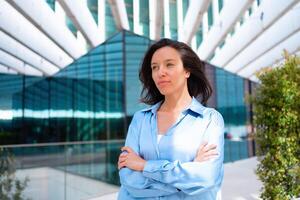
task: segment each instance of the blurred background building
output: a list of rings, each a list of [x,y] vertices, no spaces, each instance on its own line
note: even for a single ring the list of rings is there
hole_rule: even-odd
[[[98,181],[119,185],[118,172],[116,165],[120,147],[124,144],[127,129],[134,112],[144,107],[139,101],[141,86],[138,79],[138,72],[142,58],[149,45],[161,38],[169,38],[188,43],[205,63],[205,72],[213,87],[214,92],[207,105],[220,111],[225,120],[225,163],[254,156],[254,143],[248,137],[252,132],[252,105],[246,101],[247,97],[255,92],[255,88],[258,83],[255,73],[265,66],[274,66],[283,60],[282,52],[284,48],[290,53],[299,55],[300,41],[300,0],[106,0],[1,0],[0,7],[0,146],[9,150],[15,157],[15,166],[20,177],[29,176],[30,182],[25,192],[28,197],[39,199],[87,199],[107,192]],[[89,183],[82,185],[83,179]],[[39,187],[42,182],[45,187]]]

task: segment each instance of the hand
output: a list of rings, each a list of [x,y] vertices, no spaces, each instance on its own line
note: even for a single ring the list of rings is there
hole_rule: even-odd
[[[196,156],[194,160],[194,162],[201,162],[206,161],[218,155],[218,151],[216,150],[217,146],[218,145],[212,144],[208,145],[208,144],[209,143],[205,142],[201,144],[200,147],[197,152]]]
[[[138,155],[129,147],[125,147],[127,146],[121,148],[122,151],[126,151],[127,152],[122,152],[119,157],[118,164],[118,168],[119,170],[124,167],[127,167],[133,170],[138,171],[143,171],[146,161],[143,159]]]

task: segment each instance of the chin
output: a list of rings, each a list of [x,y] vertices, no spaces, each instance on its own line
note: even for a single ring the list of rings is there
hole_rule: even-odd
[[[168,89],[162,89],[160,90],[159,90],[161,94],[165,96],[168,95],[172,94],[174,92]]]

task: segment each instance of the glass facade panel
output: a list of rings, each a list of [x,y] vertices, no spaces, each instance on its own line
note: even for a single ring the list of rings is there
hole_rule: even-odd
[[[96,24],[98,24],[98,0],[87,0],[87,5],[92,15],[94,20],[95,20]]]
[[[213,8],[212,1],[209,5],[208,9],[207,13],[208,11],[208,24],[209,30],[213,24],[214,21],[213,16]]]
[[[108,38],[115,34],[117,32],[118,32],[115,22],[114,17],[113,18],[112,13],[110,5],[108,1],[106,0],[105,3],[105,24],[106,38]]]
[[[139,103],[140,94],[142,89],[142,87],[140,83],[138,75],[140,64],[145,52],[151,43],[151,41],[147,38],[142,36],[138,36],[138,37],[134,34],[127,32],[126,33],[125,42],[126,44],[124,53],[125,51],[126,57],[125,55],[126,83],[126,109],[127,115],[132,116],[138,109],[142,109],[145,105]]]
[[[46,1],[50,8],[54,11],[55,9],[55,0],[46,0]]]
[[[223,7],[223,1],[225,0],[218,0],[219,12],[220,13]]]
[[[133,30],[133,0],[125,0],[126,9],[129,23],[130,29],[132,32]]]
[[[94,140],[123,138],[126,127],[124,113],[125,108],[123,76],[124,56],[123,51],[123,41],[125,36],[122,31],[103,44],[93,49],[87,54],[83,56],[52,77],[47,78],[26,76],[1,74],[1,82],[0,86],[2,95],[1,100],[1,144],[20,143],[34,143],[76,141],[89,141]]]
[[[65,22],[66,24],[69,29],[76,38],[77,36],[77,29],[70,18],[67,16],[66,15]]]
[[[244,97],[245,93],[244,88],[244,79],[222,69],[216,68],[216,86],[217,104],[217,108],[222,114],[224,118],[226,127],[226,132],[232,136],[236,138],[243,137],[247,135],[247,131],[246,126],[247,122],[246,105]]]
[[[182,4],[183,14],[183,21],[185,17],[189,6],[189,0],[182,0]]]
[[[203,33],[202,24],[201,24],[197,32],[196,33],[196,42],[198,48],[201,44],[203,40]]]
[[[150,36],[149,29],[149,0],[140,0],[139,4],[140,8],[140,26],[142,27],[142,31],[143,35],[148,37]]]
[[[177,4],[176,0],[170,0],[169,3],[169,7],[170,11],[169,14],[170,28],[171,38],[175,40],[177,40],[177,11]]]

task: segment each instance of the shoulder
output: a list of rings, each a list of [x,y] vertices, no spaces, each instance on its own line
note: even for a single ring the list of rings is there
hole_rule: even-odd
[[[143,119],[144,119],[144,118],[147,114],[151,113],[151,108],[146,108],[135,112],[132,119],[131,123],[137,123]]]
[[[132,121],[134,120],[138,120],[144,116],[144,112],[141,110],[137,111],[136,111],[133,116]]]
[[[133,116],[133,119],[140,119],[140,118],[153,113],[156,112],[156,111],[159,107],[161,103],[162,102],[159,102],[155,104],[148,107],[135,112]]]
[[[204,111],[203,112],[203,117],[210,121],[210,123],[218,126],[224,126],[224,120],[222,116],[218,111],[213,108],[205,107]]]

